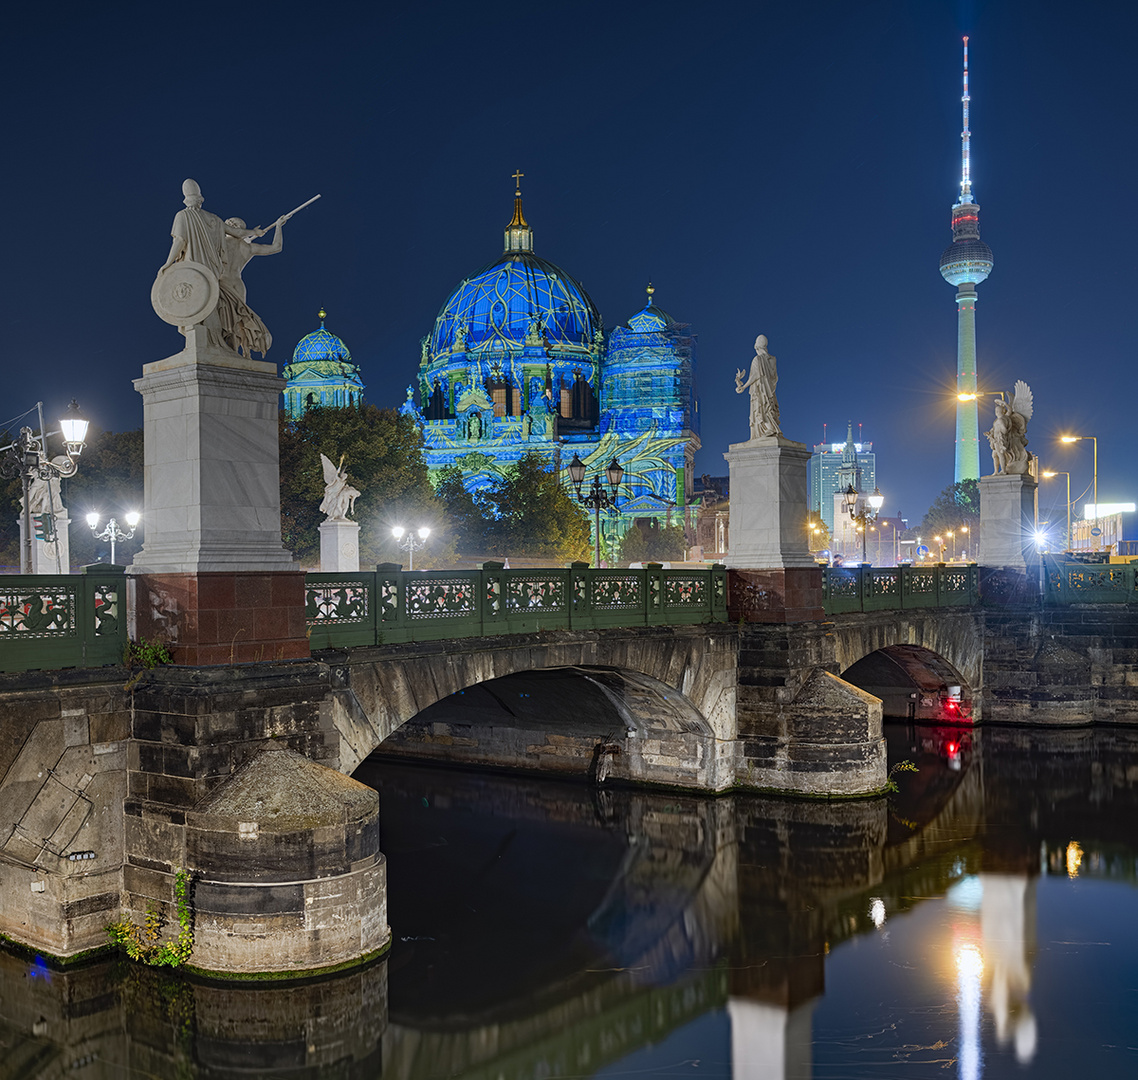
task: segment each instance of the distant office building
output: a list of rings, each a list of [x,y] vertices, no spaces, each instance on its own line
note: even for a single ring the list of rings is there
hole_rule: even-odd
[[[871,442],[854,442],[851,422],[845,443],[824,443],[815,445],[809,464],[808,510],[824,522],[831,534],[835,533],[835,521],[841,522],[842,517],[848,517],[836,498],[851,485],[859,492],[872,493],[877,485],[875,459]]]

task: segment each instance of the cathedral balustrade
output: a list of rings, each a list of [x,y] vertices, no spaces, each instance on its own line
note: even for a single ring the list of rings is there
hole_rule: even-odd
[[[306,575],[306,618],[312,649],[437,640],[561,629],[592,629],[649,625],[687,625],[727,621],[727,570],[717,563],[708,569],[662,569],[594,570],[582,562],[566,568],[510,570],[489,562],[479,570],[404,571],[386,566],[360,573],[311,573]]]

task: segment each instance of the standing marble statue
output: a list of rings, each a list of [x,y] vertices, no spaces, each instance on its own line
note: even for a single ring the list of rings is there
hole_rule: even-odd
[[[271,245],[255,245],[251,242],[270,231],[264,228],[247,229],[239,218],[222,219],[217,215],[202,209],[204,201],[198,182],[188,178],[182,185],[185,208],[176,214],[171,229],[172,242],[166,261],[159,270],[151,292],[152,305],[159,317],[185,331],[200,324],[210,346],[248,355],[254,350],[266,354],[272,339],[262,320],[248,307],[242,275],[244,267],[253,256],[281,251],[281,226],[306,203],[278,219],[271,228],[278,230]]]
[[[348,513],[354,513],[354,503],[360,495],[360,491],[351,486],[343,469],[343,455],[338,468],[327,456],[322,453],[321,460],[325,484],[324,497],[319,507],[320,511],[326,514],[329,521],[348,521]]]
[[[750,434],[752,440],[781,434],[778,403],[775,392],[777,381],[776,358],[767,351],[768,340],[765,335],[759,335],[755,342],[755,356],[752,361],[749,375],[740,369],[736,375],[736,393],[742,393],[749,389],[750,397]]]
[[[995,403],[995,417],[992,428],[985,434],[991,446],[994,474],[1023,475],[1029,472],[1032,455],[1027,450],[1026,426],[1033,414],[1033,396],[1027,384],[1021,380],[1016,382],[1010,401],[1006,401],[1002,398]]]

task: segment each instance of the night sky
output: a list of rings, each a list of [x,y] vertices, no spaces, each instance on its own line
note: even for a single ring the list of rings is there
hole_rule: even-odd
[[[1024,378],[1035,392],[1029,444],[1047,468],[1071,471],[1073,499],[1091,485],[1091,444],[1058,445],[1061,432],[1098,436],[1100,502],[1138,499],[1130,421],[1135,395],[1135,209],[1138,4],[1039,0],[749,3],[509,3],[22,5],[5,16],[6,256],[2,263],[6,420],[43,398],[53,415],[74,395],[97,425],[117,431],[141,425],[142,401],[130,385],[144,364],[180,351],[182,338],[154,315],[148,298],[187,175],[200,181],[208,210],[263,225],[317,192],[324,197],[289,223],[283,254],[253,261],[245,273],[250,303],[275,335],[270,358],[283,366],[321,307],[360,365],[370,402],[395,407],[418,368],[419,342],[456,283],[499,255],[518,167],[537,251],[584,284],[611,328],[639,310],[650,277],[660,305],[697,332],[703,431],[697,473],[726,474],[722,452],[747,436],[747,406],[732,384],[761,331],[778,359],[783,432],[808,444],[842,437],[850,420],[874,446],[885,510],[916,522],[953,475],[956,342],[955,292],[937,273],[959,187],[961,35],[970,34],[974,193],[996,266],[976,305],[980,386],[996,391]],[[1043,482],[1040,513],[1063,519],[1063,478]]]

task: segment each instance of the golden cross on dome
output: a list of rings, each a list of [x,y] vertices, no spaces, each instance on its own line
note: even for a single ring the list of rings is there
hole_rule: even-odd
[[[520,179],[526,175],[519,170],[516,170],[514,174],[512,174],[512,178],[514,178],[516,182],[516,194],[520,194]]]

